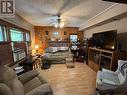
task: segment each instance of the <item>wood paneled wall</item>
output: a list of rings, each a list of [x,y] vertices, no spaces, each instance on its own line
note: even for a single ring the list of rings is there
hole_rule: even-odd
[[[8,65],[13,63],[13,59],[12,52],[11,43],[10,42],[6,42],[2,43],[1,41],[0,46],[0,65],[3,65],[8,64]]]
[[[72,34],[78,34],[79,36],[80,41],[82,41],[83,37],[83,32],[79,31],[79,28],[75,27],[70,27],[60,28],[56,28],[49,26],[34,26],[35,36],[35,44],[39,45],[39,52],[42,53],[43,53],[45,48],[46,48],[48,41],[52,38],[56,39],[54,40],[62,39],[64,41],[69,40],[69,35]],[[55,37],[54,32],[58,32],[58,35],[56,36]],[[48,32],[48,35],[46,35],[46,32]]]

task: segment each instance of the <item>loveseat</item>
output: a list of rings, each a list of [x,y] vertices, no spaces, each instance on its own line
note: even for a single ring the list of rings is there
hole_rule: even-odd
[[[17,76],[12,68],[5,66],[0,66],[0,95],[53,95],[53,94],[52,90],[50,86],[42,76],[40,76],[38,72],[34,70],[27,72],[19,76],[19,77]]]

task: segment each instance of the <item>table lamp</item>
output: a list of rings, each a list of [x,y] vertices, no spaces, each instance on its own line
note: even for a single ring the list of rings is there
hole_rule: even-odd
[[[39,46],[37,45],[35,45],[36,54],[38,54],[38,50]]]

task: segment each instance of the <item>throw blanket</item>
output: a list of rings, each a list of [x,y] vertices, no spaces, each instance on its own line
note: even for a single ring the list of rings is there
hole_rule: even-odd
[[[51,52],[49,53],[60,51],[68,51],[69,48],[67,47],[48,47],[47,50],[47,52]]]

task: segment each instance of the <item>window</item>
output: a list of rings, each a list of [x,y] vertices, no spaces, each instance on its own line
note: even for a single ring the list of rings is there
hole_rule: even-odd
[[[59,33],[58,32],[54,32],[54,36],[58,36]]]
[[[6,27],[4,26],[0,26],[0,42],[7,41],[6,31]]]
[[[23,32],[20,31],[15,29],[10,29],[11,39],[11,41],[23,41]]]
[[[0,41],[3,41],[3,34],[1,26],[0,29]]]
[[[78,39],[78,35],[70,35],[70,41],[72,42],[76,42]]]

